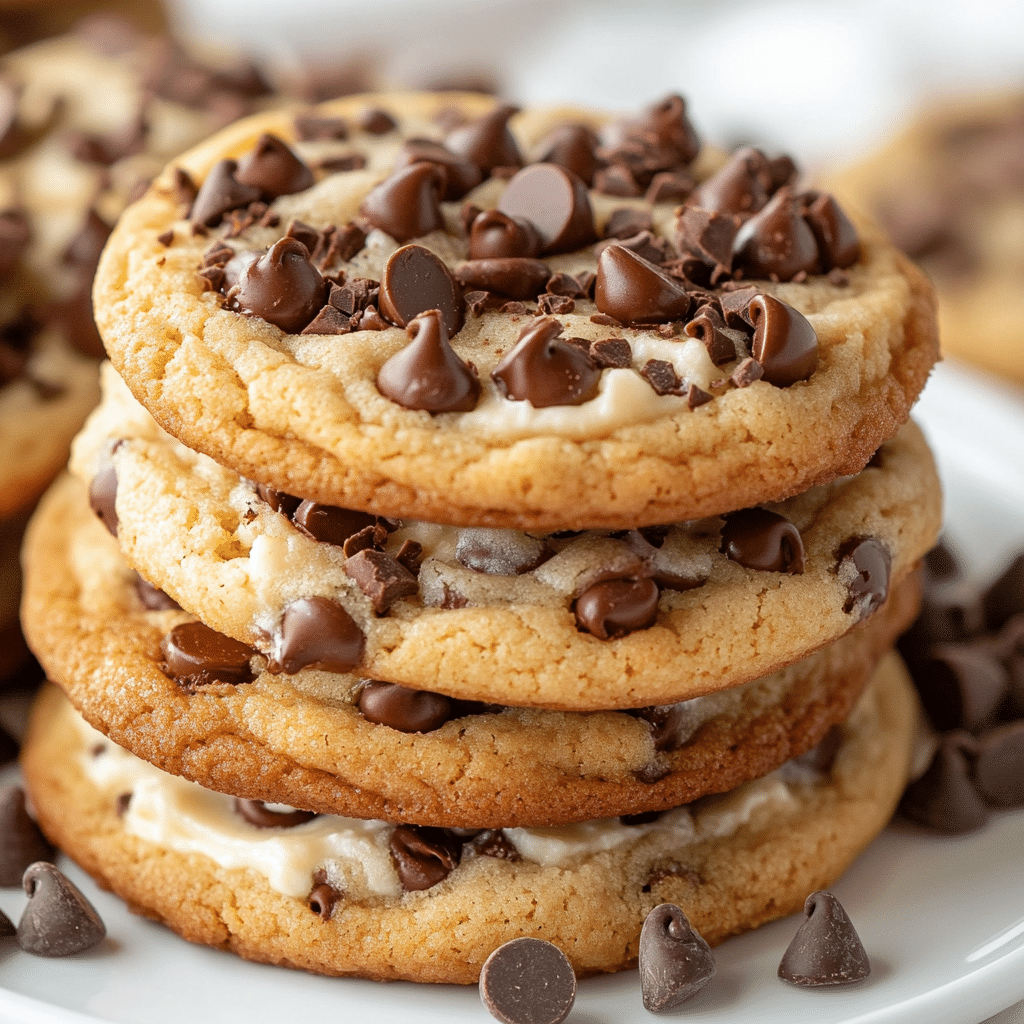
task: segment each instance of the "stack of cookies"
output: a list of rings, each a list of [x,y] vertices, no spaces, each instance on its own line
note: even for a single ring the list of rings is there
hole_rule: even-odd
[[[626,118],[575,110],[517,111],[476,95],[385,94],[241,121],[174,162],[120,220],[101,259],[94,292],[95,315],[110,357],[101,404],[75,442],[70,474],[50,490],[29,530],[24,628],[53,681],[35,712],[22,762],[43,829],[102,884],[186,937],[257,959],[332,974],[470,983],[494,948],[522,934],[554,941],[581,975],[633,966],[644,916],[659,903],[677,903],[711,944],[801,907],[807,894],[831,883],[888,819],[907,778],[916,702],[890,646],[918,608],[917,564],[937,538],[940,496],[931,456],[908,414],[937,354],[933,301],[922,275],[866,225],[854,226],[829,195],[801,187],[792,161],[747,148],[728,157],[701,148],[678,96]]]

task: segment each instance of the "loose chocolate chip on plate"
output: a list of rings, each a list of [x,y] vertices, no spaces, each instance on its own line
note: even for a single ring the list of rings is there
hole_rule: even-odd
[[[519,172],[510,181],[498,204],[498,210],[512,218],[523,218],[531,222],[540,235],[543,244],[542,255],[570,252],[580,249],[596,240],[593,215],[586,186],[573,172],[555,164],[531,164]]]
[[[442,694],[411,689],[397,684],[375,681],[367,681],[359,692],[358,707],[363,716],[370,721],[406,733],[426,733],[438,729],[448,721],[460,716],[454,700]]]
[[[392,174],[366,196],[359,211],[371,225],[389,234],[401,244],[444,227],[444,219],[440,204],[446,183],[446,176],[443,168],[431,163],[417,162]]]
[[[22,880],[22,885],[29,898],[18,924],[17,941],[22,949],[34,955],[46,957],[62,957],[82,952],[98,944],[106,936],[106,928],[96,911],[79,889],[51,863],[37,862],[26,868]]]
[[[900,813],[931,830],[947,834],[960,834],[978,830],[988,821],[989,812],[973,781],[973,764],[977,749],[977,741],[969,734],[962,731],[954,731],[943,736],[925,773],[907,787],[899,806]]]
[[[242,684],[250,682],[253,677],[249,661],[256,653],[251,647],[215,631],[201,622],[196,621],[177,625],[161,642],[167,673],[189,692],[193,692],[196,688],[215,683]]]
[[[35,861],[52,860],[56,851],[43,834],[34,820],[28,815],[25,805],[25,794],[19,787],[9,786],[0,791],[0,886],[9,887],[20,885],[25,869]]]
[[[677,1007],[694,996],[710,982],[715,973],[715,963],[709,945],[692,927],[684,912],[675,904],[661,904],[648,914],[641,932],[639,950],[639,970],[644,1008],[651,1012],[659,1012]]]
[[[915,659],[913,675],[923,705],[936,730],[943,731],[961,728],[976,734],[994,725],[1008,691],[1009,681],[1006,670],[987,644],[935,644],[924,658]]]
[[[595,303],[600,311],[624,323],[658,323],[685,319],[690,307],[690,299],[685,289],[661,269],[631,250],[619,244],[611,244],[604,248],[598,259],[598,268],[595,286]]]
[[[531,937],[521,937],[507,942],[493,951],[482,966],[479,982],[481,1000],[490,1013],[503,1024],[561,1024],[569,1014],[575,1002],[576,978],[571,964],[565,954],[555,945],[545,940]]]
[[[382,315],[398,326],[405,327],[416,317],[430,310],[440,310],[448,338],[453,337],[463,325],[464,311],[459,286],[444,262],[430,250],[418,245],[406,245],[396,251],[387,262],[380,284],[379,309]]]
[[[833,894],[825,891],[810,893],[805,902],[804,911],[806,917],[786,951],[778,968],[778,977],[794,985],[810,987],[851,984],[865,979],[870,973],[870,962],[859,937],[845,910]]]
[[[390,841],[391,858],[404,891],[420,891],[433,887],[449,875],[460,863],[462,852],[462,841],[448,829],[426,826],[400,825],[395,828]]]
[[[652,579],[611,579],[594,584],[581,593],[575,604],[575,616],[579,627],[602,640],[621,637],[637,630],[648,628],[656,621],[658,610],[659,588]]]
[[[752,356],[763,366],[765,381],[777,387],[787,387],[799,381],[809,379],[817,367],[819,351],[817,335],[808,320],[793,307],[770,295],[760,294],[749,300],[748,315],[754,326],[754,335],[751,347]]]
[[[241,158],[234,174],[235,180],[241,184],[259,188],[263,199],[269,202],[278,197],[306,190],[314,184],[314,177],[308,166],[280,139],[270,133],[263,133],[257,140],[253,149]]]
[[[974,771],[975,782],[982,796],[991,803],[999,807],[1016,807],[1024,804],[1024,720],[1018,720],[997,727],[987,732],[979,739]]]
[[[292,828],[312,820],[318,816],[315,812],[293,809],[282,811],[273,810],[264,801],[235,798],[234,803],[234,810],[249,823],[259,829],[276,828]]]
[[[363,632],[344,608],[336,602],[326,597],[314,596],[293,601],[285,607],[269,670],[276,673],[294,674],[305,668],[314,668],[332,672],[347,672],[356,666],[362,657],[365,641]]]
[[[780,514],[761,508],[750,508],[728,515],[721,532],[722,539],[721,550],[732,560],[747,568],[761,571],[784,572],[790,574],[802,574],[804,570],[804,549],[802,539],[796,526]]]

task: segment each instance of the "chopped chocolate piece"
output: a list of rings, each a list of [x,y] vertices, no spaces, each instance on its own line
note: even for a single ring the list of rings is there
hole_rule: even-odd
[[[52,864],[40,861],[29,866],[20,881],[29,899],[20,919],[17,930],[17,942],[21,949],[34,955],[46,957],[62,957],[82,952],[98,944],[106,935],[105,926],[94,908],[76,886]]]
[[[694,178],[686,172],[672,171],[666,171],[655,174],[645,195],[646,201],[651,204],[664,203],[681,203],[687,199],[695,187]]]
[[[364,278],[351,278],[343,285],[332,285],[327,302],[349,316],[362,312],[379,297],[379,287],[377,282]]]
[[[322,920],[327,921],[333,917],[335,907],[345,893],[337,889],[328,882],[326,871],[321,868],[314,873],[312,880],[313,884],[307,899],[307,904],[312,912],[318,915]]]
[[[711,268],[711,282],[715,281],[720,276],[729,272],[733,259],[732,248],[740,223],[738,216],[685,205],[679,210],[676,223],[677,229],[676,243],[680,252],[692,256]]]
[[[563,296],[575,299],[587,297],[587,289],[581,285],[580,280],[569,274],[560,272],[550,276],[547,281],[545,291],[553,295]]]
[[[999,629],[1011,618],[1024,612],[1024,552],[1015,558],[983,596],[982,603],[986,626],[991,630]]]
[[[499,363],[491,375],[506,398],[516,401],[530,401],[535,408],[559,405],[579,405],[596,396],[602,372],[584,351],[559,338],[563,325],[551,318],[540,318],[523,329],[515,346]]]
[[[659,588],[652,579],[611,579],[594,584],[581,593],[576,602],[574,611],[578,627],[602,640],[618,638],[637,630],[649,628],[656,621],[658,613]]]
[[[312,259],[321,270],[336,261],[347,261],[353,258],[365,245],[367,233],[360,225],[353,222],[332,231],[323,230]]]
[[[573,172],[554,164],[533,164],[520,171],[511,179],[498,204],[498,210],[512,218],[521,217],[531,222],[538,232],[543,244],[542,255],[576,251],[596,240],[592,211],[586,186]]]
[[[576,978],[569,960],[559,948],[546,940],[530,937],[519,937],[503,944],[493,951],[484,963],[479,980],[479,989],[482,1003],[501,1024],[561,1024],[569,1014],[575,1002]]]
[[[590,321],[598,325],[618,328],[623,326],[623,323],[610,315],[603,313],[590,315]]]
[[[552,129],[539,144],[535,158],[532,162],[552,163],[566,168],[576,174],[588,187],[592,185],[595,173],[600,165],[596,152],[599,142],[597,135],[587,126],[575,124],[563,124]]]
[[[456,129],[446,136],[445,144],[449,150],[470,160],[487,176],[496,167],[522,167],[523,160],[514,137],[508,127],[508,121],[519,109],[513,106],[500,105],[487,114]]]
[[[593,187],[595,191],[602,194],[625,198],[633,198],[640,197],[643,193],[643,189],[637,180],[629,166],[623,163],[614,163],[609,166],[598,169],[594,174]]]
[[[713,400],[714,396],[710,393],[705,391],[695,384],[690,384],[687,389],[686,394],[689,409],[692,410]],[[658,581],[661,582],[660,576]]]
[[[814,273],[819,270],[818,245],[813,232],[803,217],[801,201],[787,185],[779,190],[761,210],[740,226],[733,243],[733,265],[743,270],[747,275],[781,281],[791,281],[799,272]]]
[[[520,300],[533,300],[545,289],[550,275],[547,265],[540,260],[522,257],[503,257],[474,259],[460,265],[455,272],[455,278],[462,287],[482,290]]]
[[[884,603],[888,595],[891,567],[891,555],[876,538],[850,538],[836,551],[837,570],[841,577],[850,572],[847,566],[852,566],[855,571],[848,584],[848,598],[843,609],[846,614],[856,613],[859,619],[865,619]]]
[[[1024,804],[1024,721],[1018,720],[997,727],[983,735],[978,742],[974,771],[974,781],[982,796],[990,803],[999,807],[1016,807]]]
[[[241,312],[261,317],[287,333],[298,333],[311,322],[326,300],[327,286],[322,276],[310,261],[308,251],[303,244],[294,238],[284,237],[275,242],[261,257],[245,265],[239,273],[237,283],[228,296],[230,303]]]
[[[684,389],[683,382],[678,376],[672,363],[664,360],[651,359],[640,369],[640,375],[645,378],[658,395],[672,394],[677,395],[682,394]]]
[[[650,213],[646,210],[633,207],[623,207],[612,211],[605,225],[604,238],[616,238],[622,240],[631,238],[641,232],[653,230],[653,223]]]
[[[715,962],[708,943],[692,927],[684,912],[675,904],[660,904],[647,915],[641,932],[639,948],[639,970],[644,1008],[651,1012],[660,1012],[677,1007],[694,996],[710,982],[715,973]]]
[[[382,550],[387,537],[387,530],[378,523],[373,525],[369,525],[347,539],[341,547],[346,558],[350,558],[361,551],[371,548]]]
[[[656,323],[684,319],[689,311],[690,301],[688,294],[681,286],[658,267],[621,245],[611,244],[604,249],[599,257],[595,293],[595,302],[599,310],[624,323]]]
[[[25,795],[22,789],[15,786],[8,786],[0,790],[0,887],[10,887],[19,885],[26,868],[35,861],[53,860],[56,850],[45,837],[36,823],[28,814],[25,805]]]
[[[720,550],[732,560],[747,568],[759,571],[784,572],[790,574],[803,574],[805,560],[802,539],[797,527],[783,516],[760,507],[729,513],[721,532],[722,540]]]
[[[343,313],[333,305],[325,305],[314,318],[300,333],[304,335],[342,335],[352,332],[351,317],[347,314]]]
[[[361,314],[356,329],[364,331],[368,330],[377,331],[386,330],[391,325],[382,318],[375,306],[371,305]]]
[[[160,643],[165,662],[165,672],[188,692],[193,692],[200,687],[216,683],[236,685],[251,682],[253,675],[249,660],[258,653],[247,645],[215,631],[201,622],[195,621],[177,625]]]
[[[484,856],[516,863],[522,858],[519,852],[500,829],[489,829],[482,832],[471,840],[469,844],[473,852],[480,856]]]
[[[418,584],[415,577],[402,565],[384,552],[365,548],[346,560],[343,567],[346,573],[371,600],[374,611],[379,614],[386,612],[395,601],[418,592]]]
[[[320,232],[315,228],[296,219],[292,219],[289,224],[285,233],[286,237],[294,238],[303,244],[310,254],[316,250],[320,237]]]
[[[684,331],[687,336],[700,340],[707,348],[709,357],[715,366],[721,366],[737,358],[736,343],[723,332],[723,325],[712,307],[704,306],[701,313],[684,326]]]
[[[763,209],[774,189],[769,164],[764,154],[758,150],[748,147],[736,151],[716,173],[697,187],[689,198],[689,203],[702,209],[719,213],[747,216]]]
[[[632,364],[632,350],[628,341],[623,338],[607,338],[593,341],[589,343],[589,354],[595,365],[601,368],[629,368]]]
[[[299,530],[317,541],[343,546],[346,540],[367,526],[373,526],[377,521],[376,517],[368,513],[324,504],[307,499],[300,502],[293,514],[294,523]]]
[[[116,470],[113,464],[108,462],[102,465],[91,481],[89,487],[89,502],[92,509],[110,533],[116,538],[119,524],[116,509],[117,478]]]
[[[244,207],[260,198],[260,192],[258,188],[240,183],[234,176],[238,165],[235,160],[225,159],[218,162],[210,171],[195,197],[189,214],[190,220],[195,224],[213,228],[219,224],[227,212]]]
[[[397,128],[398,123],[394,117],[384,110],[373,108],[366,108],[360,113],[357,123],[360,130],[373,135],[382,135],[390,132]]]
[[[968,732],[956,731],[942,736],[929,766],[923,775],[908,786],[899,805],[900,812],[908,818],[932,830],[948,834],[960,834],[973,831],[983,826],[988,820],[989,812],[972,779],[974,759],[977,751],[977,742]]]
[[[143,606],[148,610],[158,611],[175,610],[180,610],[180,605],[163,591],[148,582],[141,577],[135,580],[135,592]]]
[[[845,985],[861,981],[870,975],[870,963],[859,937],[845,910],[833,894],[825,891],[810,893],[804,904],[805,921],[801,925],[786,951],[778,968],[778,976],[791,984],[810,987],[815,986]]]
[[[291,828],[305,823],[318,817],[317,813],[298,809],[293,809],[289,811],[272,811],[264,801],[234,798],[234,811],[250,824],[260,829],[275,828]]]
[[[595,253],[599,256],[609,244],[618,244],[635,253],[652,264],[660,265],[672,259],[673,254],[669,244],[665,239],[658,238],[649,231],[643,230],[632,236],[624,239],[620,242],[604,242],[595,247]]]
[[[431,888],[449,875],[460,863],[462,852],[462,842],[449,830],[431,826],[398,825],[393,832],[390,843],[391,858],[404,891],[420,891]]]
[[[936,729],[940,731],[963,729],[976,734],[995,725],[1003,703],[1008,693],[1009,681],[1006,670],[988,645],[976,644],[935,644],[924,659],[915,660],[913,675],[923,705]]]
[[[423,549],[421,544],[417,541],[406,539],[395,556],[395,560],[406,568],[414,575],[418,573],[423,557]]]
[[[185,208],[185,216],[190,216],[193,205],[198,193],[198,189],[188,172],[180,167],[175,167],[173,173],[174,182],[173,187],[177,202]]]
[[[551,552],[543,540],[515,530],[483,528],[464,528],[460,533],[454,557],[463,565],[476,571],[493,575],[519,575],[534,570],[551,556]]]
[[[464,294],[464,300],[468,313],[475,318],[482,316],[484,312],[501,308],[505,303],[505,298],[486,291],[474,291]]]
[[[800,197],[805,203],[804,216],[814,235],[818,245],[820,265],[823,271],[846,268],[856,263],[860,255],[860,243],[857,231],[833,197],[828,193],[809,192]]]
[[[425,733],[435,731],[447,722],[462,715],[457,702],[442,694],[412,689],[397,684],[375,681],[367,681],[359,692],[358,707],[363,716],[370,721],[404,733]]]
[[[481,168],[470,159],[454,152],[440,143],[426,139],[411,139],[404,144],[397,157],[394,169],[397,170],[418,162],[427,162],[439,166],[444,170],[446,183],[443,196],[446,201],[455,201],[462,198],[482,180]]]
[[[446,182],[446,172],[435,164],[419,162],[397,171],[372,190],[363,201],[359,211],[370,223],[402,243],[444,228],[444,219],[440,205]]]
[[[543,247],[541,236],[530,221],[521,217],[510,217],[498,210],[480,211],[469,224],[469,258],[474,261],[495,258],[528,258],[537,256]]]
[[[313,165],[326,173],[345,172],[366,168],[367,160],[361,153],[351,152],[322,158]]]
[[[312,141],[347,140],[349,132],[349,127],[346,119],[339,117],[325,117],[312,113],[299,113],[294,117],[294,122],[297,138],[302,141]]]
[[[751,286],[745,286],[723,291],[718,297],[726,326],[752,334],[753,324],[749,307],[752,300],[763,293]]]
[[[448,338],[453,337],[462,326],[464,313],[458,284],[445,264],[430,250],[418,245],[406,245],[395,252],[388,261],[380,285],[379,311],[393,323],[405,328],[416,317],[429,310],[439,310]]]
[[[745,357],[737,366],[729,378],[730,382],[737,388],[746,388],[763,376],[763,368],[757,360],[751,357]]]
[[[560,295],[543,294],[538,299],[538,315],[550,316],[555,315],[569,315],[575,311],[575,301],[571,298]]]
[[[285,607],[279,633],[275,640],[273,656],[268,665],[270,672],[292,675],[305,668],[313,668],[331,672],[348,672],[358,664],[362,656],[365,640],[363,633],[345,609],[337,602],[322,596],[294,600]]]
[[[405,330],[411,341],[402,350],[385,362],[378,373],[377,387],[384,396],[406,408],[423,410],[433,413],[471,410],[475,407],[480,394],[480,383],[474,370],[459,358],[448,342],[440,311],[430,310],[413,320]]]
[[[256,491],[260,498],[268,504],[273,510],[291,518],[302,503],[302,499],[274,489],[264,484],[256,484]],[[334,508],[330,506],[315,506],[319,508]]]

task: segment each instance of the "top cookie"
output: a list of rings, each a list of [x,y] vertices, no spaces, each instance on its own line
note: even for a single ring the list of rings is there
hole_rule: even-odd
[[[94,293],[97,323],[118,372],[161,424],[186,443],[262,484],[329,503],[440,522],[539,529],[622,528],[700,517],[786,496],[860,468],[904,420],[937,354],[930,286],[908,262],[866,227],[858,234],[828,196],[794,189],[792,162],[742,150],[711,176],[717,158],[699,150],[681,100],[673,97],[633,118],[616,120],[577,110],[512,112],[476,95],[397,94],[339,100],[308,114],[269,113],[231,127],[175,162],[121,219],[101,260]]]

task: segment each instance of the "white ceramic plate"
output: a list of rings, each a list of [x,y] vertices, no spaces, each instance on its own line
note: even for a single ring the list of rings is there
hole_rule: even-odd
[[[786,918],[716,949],[718,972],[714,982],[692,1002],[665,1017],[717,1024],[976,1024],[1024,997],[1024,874],[1021,870],[1024,813],[1002,813],[978,834],[947,840],[898,823],[885,830],[834,889],[853,920],[873,963],[872,976],[862,985],[832,990],[797,990],[776,979],[777,965],[800,920]],[[0,1021],[16,1024],[71,1024],[95,1020],[142,1024],[223,1021],[276,1024],[291,1018],[359,1024],[485,1024],[490,1018],[474,989],[322,978],[243,962],[232,955],[189,945],[159,926],[130,915],[116,899],[99,891],[72,865],[66,869],[94,902],[108,926],[109,939],[89,953],[57,962],[30,957],[8,941],[0,945]],[[1024,542],[1024,401],[952,366],[943,366],[931,381],[917,413],[937,449],[947,490],[947,534],[985,580]],[[569,1024],[639,1024],[653,1019],[642,1007],[636,973],[582,981]],[[16,921],[25,902],[20,891],[0,891],[0,907]]]

